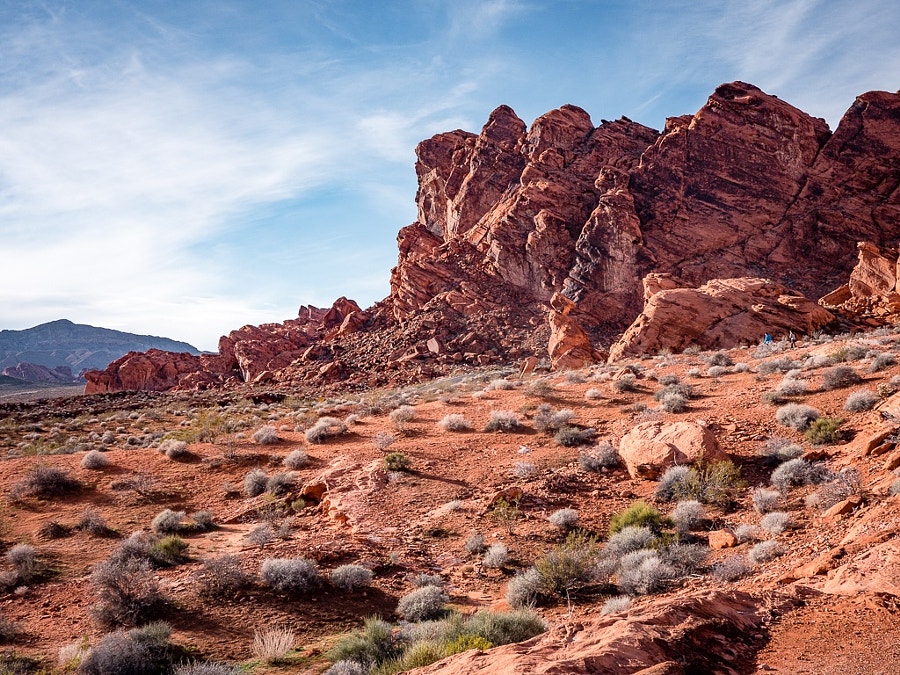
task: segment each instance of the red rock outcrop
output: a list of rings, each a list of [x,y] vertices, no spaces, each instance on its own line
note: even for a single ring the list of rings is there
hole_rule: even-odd
[[[619,453],[630,475],[634,478],[656,478],[670,466],[688,464],[701,457],[708,461],[719,461],[727,458],[714,434],[707,428],[697,423],[684,421],[669,423],[651,421],[638,424],[620,440]]]
[[[658,352],[664,349],[679,351],[692,344],[710,349],[731,347],[741,343],[750,344],[757,342],[766,334],[781,335],[793,331],[797,334],[809,334],[835,319],[831,313],[807,298],[792,294],[783,286],[764,278],[713,279],[699,288],[669,288],[655,292],[649,297],[642,312],[621,338],[610,349],[610,360],[614,361],[627,356]],[[649,288],[658,283],[658,278],[651,278]]]
[[[577,369],[604,360],[605,356],[592,347],[589,337],[577,321],[570,316],[571,311],[575,308],[575,303],[561,294],[557,293],[551,298],[548,319],[551,331],[548,349],[552,367],[557,370],[570,369]]]
[[[471,650],[412,672],[428,675],[465,675],[489,672],[496,675],[527,673],[539,674],[636,673],[709,673],[734,674],[743,673],[762,643],[760,631],[766,620],[767,613],[754,598],[743,592],[693,591],[675,598],[650,601],[622,616],[613,615],[569,625],[563,625],[525,642],[498,647],[486,652]]]
[[[547,334],[535,328],[544,323],[549,301],[557,292],[577,303],[570,316],[581,325],[596,348],[609,342],[637,319],[644,308],[642,279],[653,273],[661,291],[677,294],[692,311],[723,310],[696,304],[698,293],[669,286],[701,286],[714,280],[761,276],[766,282],[759,323],[747,323],[755,311],[749,295],[742,314],[728,309],[727,330],[721,326],[703,335],[681,321],[676,346],[628,337],[628,350],[685,346],[688,337],[702,346],[730,346],[752,334],[799,328],[801,333],[826,316],[823,312],[800,324],[784,319],[802,301],[781,298],[819,297],[844,282],[852,268],[854,247],[861,240],[883,248],[900,240],[900,93],[870,92],[859,96],[832,135],[825,123],[742,81],[720,85],[698,113],[669,119],[662,134],[624,117],[595,127],[587,112],[569,104],[537,118],[529,128],[505,105],[495,109],[478,135],[460,130],[437,135],[418,144],[416,170],[419,180],[417,221],[399,231],[397,265],[391,272],[391,295],[364,313],[355,306],[337,306],[327,311],[308,308],[297,320],[243,329],[223,338],[221,360],[197,364],[195,381],[302,381],[308,378],[350,378],[368,384],[428,377],[462,363],[489,364],[543,353]],[[172,377],[94,376],[89,390],[105,391],[104,387],[189,380],[174,364]],[[442,346],[437,351],[426,346],[433,337]]]
[[[877,246],[867,242],[858,242],[858,263],[851,273],[849,281],[820,299],[819,303],[825,307],[837,312],[854,322],[872,326],[882,325],[900,319],[900,294],[897,289],[897,280],[900,273],[896,256],[887,257]]]

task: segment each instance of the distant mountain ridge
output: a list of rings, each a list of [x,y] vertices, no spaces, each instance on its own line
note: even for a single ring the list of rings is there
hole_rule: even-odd
[[[85,370],[105,368],[111,362],[132,351],[144,352],[150,349],[158,349],[175,352],[184,352],[197,355],[201,352],[190,344],[163,337],[134,334],[116,330],[75,323],[65,318],[22,330],[0,330],[0,370],[3,374],[21,378],[23,373],[40,372],[42,368],[30,368],[21,366],[36,366],[51,370],[68,369],[76,375]]]

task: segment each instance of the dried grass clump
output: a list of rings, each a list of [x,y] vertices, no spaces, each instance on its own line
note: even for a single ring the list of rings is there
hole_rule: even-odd
[[[767,540],[758,543],[749,551],[748,556],[751,563],[756,564],[769,561],[777,557],[783,553],[783,549],[779,542],[772,540]]]
[[[890,353],[881,353],[875,357],[869,367],[869,372],[878,372],[892,366],[896,365],[897,359],[895,355]]]
[[[576,527],[578,523],[579,515],[577,510],[569,508],[555,510],[548,518],[549,522],[555,526],[563,530],[570,530]]]
[[[151,571],[150,563],[145,559],[128,556],[114,556],[109,559],[96,565],[91,575],[91,583],[97,595],[98,603],[92,610],[99,622],[105,625],[135,625],[156,619],[168,608],[168,603]]]
[[[784,494],[789,488],[820,483],[827,479],[828,473],[826,469],[820,465],[809,462],[801,458],[796,458],[783,463],[776,468],[771,477],[771,484]]]
[[[402,431],[406,429],[408,424],[416,419],[416,411],[414,407],[410,405],[401,405],[401,406],[390,412],[388,417],[398,431]]]
[[[774,436],[769,438],[759,452],[760,456],[773,463],[779,463],[800,457],[803,453],[803,448],[789,439],[777,436]]]
[[[483,556],[482,563],[486,568],[500,568],[504,566],[508,559],[508,549],[503,543],[495,543],[488,547]]]
[[[742,555],[733,555],[720,563],[713,567],[712,573],[714,577],[720,581],[727,582],[734,582],[752,572],[752,566],[748,559]]]
[[[238,556],[231,554],[203,559],[201,569],[198,574],[199,580],[198,590],[203,597],[217,598],[228,597],[248,586],[250,582],[250,578],[243,570]]]
[[[14,502],[26,497],[39,497],[44,498],[61,496],[81,489],[82,483],[74,478],[66,471],[60,468],[41,464],[31,468],[27,474],[13,485],[10,491],[10,497]]]
[[[554,410],[551,405],[545,403],[538,406],[533,418],[533,424],[535,429],[540,432],[556,431],[569,425],[575,416],[574,410],[568,409]]]
[[[636,375],[629,373],[625,373],[616,380],[612,384],[614,390],[620,393],[633,392],[639,390],[636,380]]]
[[[472,555],[477,555],[483,553],[486,549],[485,539],[483,535],[477,532],[470,535],[467,539],[464,546],[467,552]]]
[[[859,471],[854,468],[846,468],[835,475],[807,498],[807,505],[825,510],[838,503],[852,497],[863,497],[863,488]]]
[[[768,532],[772,534],[779,534],[788,529],[793,529],[796,525],[789,513],[778,511],[774,511],[764,515],[760,521],[760,527]]]
[[[766,514],[778,510],[781,506],[781,493],[777,490],[770,490],[760,487],[755,489],[752,494],[752,502],[755,511],[760,514]]]
[[[158,534],[174,534],[180,532],[187,527],[183,523],[186,516],[185,511],[175,511],[167,508],[156,515],[151,522],[151,529]]]
[[[287,655],[293,648],[295,641],[295,635],[293,631],[284,627],[275,627],[261,630],[257,629],[254,634],[254,639],[252,647],[252,651],[255,656],[268,664],[275,665],[282,663]]]
[[[263,494],[266,490],[268,479],[266,472],[259,468],[254,468],[245,475],[243,482],[243,490],[245,495],[249,497],[254,497]]]
[[[703,523],[706,518],[706,512],[705,507],[698,501],[692,500],[679,501],[676,507],[669,516],[678,529],[684,532],[695,530]]]
[[[609,598],[602,607],[600,612],[602,616],[607,616],[613,614],[618,614],[626,611],[630,609],[632,605],[632,598],[626,595]]]

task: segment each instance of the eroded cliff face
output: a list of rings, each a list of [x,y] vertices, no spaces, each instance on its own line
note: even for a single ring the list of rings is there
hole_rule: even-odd
[[[872,92],[858,96],[832,135],[824,122],[749,84],[736,82],[720,86],[696,114],[670,118],[661,133],[625,118],[594,126],[587,112],[569,104],[540,117],[528,128],[507,105],[496,108],[479,134],[458,130],[436,135],[417,146],[418,221],[400,230],[398,265],[391,271],[391,295],[368,310],[351,309],[349,325],[323,328],[320,321],[301,316],[281,324],[241,329],[239,338],[225,337],[218,360],[194,358],[195,374],[182,374],[180,361],[161,368],[182,382],[334,380],[348,378],[362,383],[404,381],[446,372],[459,363],[484,364],[546,354],[548,302],[557,292],[576,303],[569,315],[601,350],[613,342],[644,310],[643,278],[674,278],[678,287],[699,287],[714,280],[752,277],[780,284],[785,294],[818,298],[846,281],[855,262],[857,241],[896,250],[900,235],[900,93]],[[101,375],[89,375],[90,387],[131,387],[122,362]],[[359,374],[379,368],[381,380]],[[220,370],[207,378],[210,363]]]

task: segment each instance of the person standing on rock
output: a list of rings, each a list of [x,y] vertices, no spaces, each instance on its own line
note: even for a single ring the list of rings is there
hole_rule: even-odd
[[[772,342],[772,337],[769,333],[765,333],[763,340],[764,345],[770,345]]]
[[[790,348],[795,349],[796,337],[792,330],[790,330],[789,333],[788,337]]]

